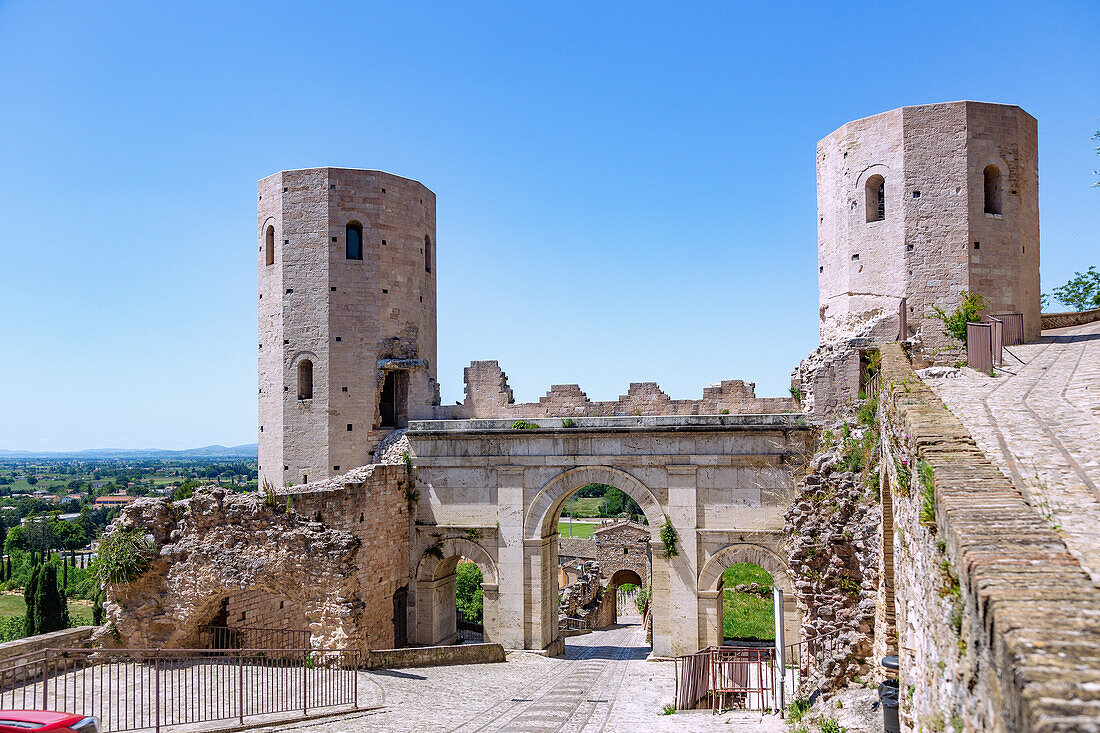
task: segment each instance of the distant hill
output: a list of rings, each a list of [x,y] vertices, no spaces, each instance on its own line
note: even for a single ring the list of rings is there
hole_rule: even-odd
[[[229,459],[244,458],[256,459],[258,455],[258,443],[254,443],[229,447],[214,445],[182,450],[152,449],[91,449],[79,451],[22,451],[0,450],[0,460],[13,458],[20,459],[46,458],[95,459],[134,458],[221,458]]]

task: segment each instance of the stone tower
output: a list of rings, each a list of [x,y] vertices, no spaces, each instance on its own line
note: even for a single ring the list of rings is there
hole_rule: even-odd
[[[430,417],[439,395],[436,380],[436,237],[435,194],[418,182],[378,171],[328,168],[281,171],[258,182],[259,359],[259,456],[261,477],[277,487],[322,479],[371,462],[372,452],[383,436],[414,418]]]
[[[872,342],[898,338],[900,298],[906,298],[908,334],[928,352],[947,344],[940,321],[930,317],[933,304],[949,311],[958,306],[961,291],[977,292],[991,303],[991,313],[1023,312],[1025,339],[1037,339],[1040,331],[1039,274],[1038,161],[1036,120],[1017,106],[963,101],[950,103],[905,107],[848,123],[818,142],[817,153],[820,336],[822,344],[855,337],[869,337]]]

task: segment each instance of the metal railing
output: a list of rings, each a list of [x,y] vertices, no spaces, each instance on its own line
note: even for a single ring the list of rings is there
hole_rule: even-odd
[[[571,617],[561,617],[558,624],[559,631],[585,631],[589,630],[589,624],[586,619]]]
[[[840,638],[840,629],[830,633],[808,638],[798,642],[784,645],[785,664],[798,670],[800,677],[820,667],[825,656],[833,652],[837,648]]]
[[[481,643],[484,639],[484,628],[482,622],[468,620],[461,611],[456,610],[456,623],[458,638],[463,642],[476,642]]]
[[[728,709],[739,709],[763,711],[781,709],[777,685],[778,676],[783,674],[776,663],[775,650],[771,647],[745,647],[711,646],[689,655],[675,657],[675,702],[678,710],[700,709],[708,701],[712,712],[723,712]]]
[[[207,649],[302,649],[311,647],[311,634],[310,630],[251,627],[224,627],[207,625],[199,628],[200,646]]]
[[[975,370],[987,373],[993,372],[993,366],[1003,364],[1003,333],[1001,320],[992,319],[985,323],[967,323],[967,365]]]
[[[359,650],[270,649],[208,650],[138,650],[48,649],[18,658],[0,670],[0,709],[45,709],[101,718],[104,731],[160,730],[171,726],[233,720],[241,726],[249,716],[296,713],[305,716],[318,710],[360,707],[357,673],[362,658]]]

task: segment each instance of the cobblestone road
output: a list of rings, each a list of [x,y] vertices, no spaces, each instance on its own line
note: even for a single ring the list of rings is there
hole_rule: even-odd
[[[520,652],[512,653],[506,663],[386,671],[362,674],[361,697],[366,700],[379,682],[387,695],[382,710],[348,714],[332,719],[263,728],[270,731],[307,731],[311,733],[332,733],[350,731],[381,731],[397,733],[432,731],[467,733],[496,731],[632,733],[642,731],[689,733],[696,731],[784,731],[779,717],[735,712],[716,717],[708,713],[680,713],[669,716],[659,715],[663,706],[674,698],[674,676],[672,662],[645,662],[649,652],[639,625],[631,624],[568,639],[566,658],[554,659]]]
[[[1045,332],[1041,342],[1007,348],[1003,374],[993,378],[965,368],[961,377],[927,379],[928,384],[968,429],[987,456],[1024,492],[1030,503],[1060,531],[1067,546],[1096,584],[1100,586],[1100,322]]]

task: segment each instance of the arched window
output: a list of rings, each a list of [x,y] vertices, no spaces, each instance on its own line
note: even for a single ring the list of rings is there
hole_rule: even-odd
[[[424,253],[425,271],[429,273],[432,271],[432,244],[429,236],[425,234],[424,241]]]
[[[346,258],[353,260],[363,260],[362,235],[362,226],[357,222],[349,222],[346,227]]]
[[[266,230],[265,237],[265,263],[269,266],[274,264],[275,254],[275,231],[273,226],[269,225]]]
[[[298,366],[298,400],[305,400],[313,398],[313,363],[309,360],[302,360]]]
[[[990,164],[984,170],[984,211],[988,214],[1002,214],[1002,196],[1001,173],[998,166]]]
[[[866,221],[869,222],[881,221],[885,219],[885,183],[884,179],[881,175],[875,174],[868,178],[865,186],[866,200]]]

